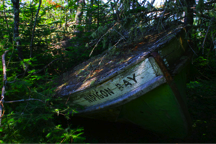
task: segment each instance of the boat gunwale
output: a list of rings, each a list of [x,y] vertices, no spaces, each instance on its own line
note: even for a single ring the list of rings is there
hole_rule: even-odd
[[[77,114],[89,113],[93,112],[97,112],[101,110],[104,110],[116,107],[124,104],[130,102],[130,101],[135,99],[141,96],[154,89],[162,84],[166,83],[166,80],[164,76],[162,75],[158,76],[157,76],[149,81],[139,86],[135,89],[128,93],[124,94],[120,96],[105,102],[95,105],[87,107],[81,110],[77,110],[78,112]]]

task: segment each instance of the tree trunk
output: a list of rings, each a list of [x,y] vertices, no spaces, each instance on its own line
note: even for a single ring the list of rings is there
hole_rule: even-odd
[[[14,13],[14,36],[13,36],[15,44],[16,44],[16,47],[18,51],[18,56],[20,60],[23,60],[22,47],[20,46],[21,44],[19,36],[19,0],[12,0]]]
[[[193,9],[190,8],[195,4],[195,0],[185,0],[187,8],[186,16],[185,17],[184,22],[186,26],[186,30],[188,34],[188,43],[192,49],[194,49],[194,45],[192,39],[192,34],[193,18]]]
[[[193,9],[190,8],[195,4],[195,0],[185,0],[187,9],[186,16],[184,22],[186,24],[187,28],[186,27],[187,31],[191,31],[190,30],[193,25]]]
[[[90,5],[88,9],[89,9],[87,12],[86,22],[88,31],[90,31],[92,23],[92,16],[93,2],[95,1],[91,0],[90,1]]]
[[[75,18],[76,24],[80,24],[81,22],[82,17],[83,13],[82,8],[83,8],[85,4],[85,0],[78,0],[77,2],[78,6]]]

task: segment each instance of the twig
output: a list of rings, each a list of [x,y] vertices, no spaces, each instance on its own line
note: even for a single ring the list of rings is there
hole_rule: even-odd
[[[27,107],[29,103],[28,104],[28,100],[27,103],[21,114],[23,114]],[[29,98],[30,100],[30,96],[29,94]]]
[[[105,53],[101,60],[98,64],[99,65],[100,65],[104,58],[107,54],[108,53]]]
[[[32,101],[39,101],[43,103],[45,103],[45,102],[39,99],[30,98],[28,99],[24,99],[11,101],[4,101],[4,103],[12,103],[19,102]]]
[[[204,54],[204,46],[207,35],[212,22],[214,18],[213,16],[208,27],[205,37],[203,41],[202,48],[202,54]]]
[[[120,33],[114,29],[114,31],[115,31],[120,35],[126,40],[126,38]]]
[[[187,42],[188,44],[191,49],[196,56],[198,56],[191,46],[187,40]]]
[[[114,46],[115,46],[123,39],[125,38],[123,37],[121,37],[118,41]]]
[[[101,40],[109,31],[113,29],[113,27],[118,23],[116,22],[105,34],[101,37],[95,45],[91,52],[90,51],[89,58],[91,56],[95,48]]]
[[[61,143],[65,140],[65,136],[62,141],[59,143]]]
[[[40,8],[41,4],[41,0],[39,0],[39,4],[36,15],[35,16],[35,20],[32,32],[32,34],[30,46],[30,59],[32,56],[32,50],[33,52],[32,48],[34,36],[35,29],[38,15]]]
[[[34,75],[42,71],[52,64],[54,62],[62,58],[58,58],[52,61],[42,69],[36,72],[32,73]]]
[[[202,73],[198,70],[198,71],[201,75],[202,76],[208,80],[209,80],[211,79],[207,77]]]
[[[7,82],[6,72],[5,57],[6,53],[10,50],[6,50],[2,56],[2,60],[3,70],[3,84],[1,97],[0,102],[0,126],[1,124],[1,118],[4,114],[5,109],[4,111],[3,109],[3,105],[5,90],[5,86]]]
[[[22,75],[24,74],[20,74],[16,76],[14,80],[9,82],[9,81],[6,83],[12,83],[16,81],[17,77]]]

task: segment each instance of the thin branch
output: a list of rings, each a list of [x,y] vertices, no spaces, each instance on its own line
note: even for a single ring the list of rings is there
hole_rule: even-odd
[[[213,16],[208,27],[205,37],[203,41],[202,48],[202,54],[204,54],[204,46],[205,42],[209,29],[211,26],[212,20],[213,22],[214,17]]]
[[[117,44],[123,39],[125,38],[123,37],[122,36],[114,46],[116,47]]]
[[[39,101],[43,103],[45,103],[45,102],[39,99],[30,98],[28,99],[24,99],[11,101],[4,101],[4,103],[11,103],[20,102],[33,101]]]
[[[42,69],[36,72],[32,73],[34,75],[42,71],[52,64],[54,62],[62,58],[58,58],[52,61]]]
[[[34,36],[35,29],[38,15],[40,8],[41,4],[41,0],[39,0],[39,4],[35,18],[34,26],[33,27],[31,40],[30,47],[30,59],[32,56],[32,50],[33,52],[32,48]]]
[[[120,33],[114,29],[114,31],[115,31],[126,40],[126,38]]]
[[[198,56],[191,46],[187,40],[187,42],[188,44],[191,49],[196,56]]]
[[[110,31],[114,28],[113,27],[118,23],[115,23],[105,34],[101,37],[95,45],[91,52],[90,51],[89,58],[91,56],[94,50],[103,37]]]
[[[16,81],[17,77],[22,75],[24,74],[20,74],[16,76],[14,80],[9,82],[8,80],[7,83],[14,83]]]
[[[22,114],[23,114],[27,107],[29,103],[28,101],[25,107],[22,112]],[[29,98],[30,100],[30,96],[29,94]]]

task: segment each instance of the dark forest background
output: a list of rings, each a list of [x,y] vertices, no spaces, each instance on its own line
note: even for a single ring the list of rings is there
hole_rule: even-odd
[[[96,0],[61,0],[57,1],[47,0],[33,0],[29,1],[25,0],[0,0],[0,55],[2,55],[1,68],[1,82],[2,94],[0,99],[2,112],[5,111],[1,119],[0,134],[0,143],[60,143],[83,142],[98,142],[103,143],[120,142],[216,142],[216,104],[216,11],[216,0],[167,0],[155,7],[155,0],[110,0],[106,1]],[[139,38],[152,31],[160,32],[168,27],[174,27],[180,24],[185,24],[187,29],[187,38],[189,46],[193,54],[192,61],[191,75],[188,79],[187,90],[187,97],[189,110],[193,121],[192,132],[186,139],[182,140],[161,137],[133,125],[130,125],[77,118],[70,114],[71,111],[76,112],[76,109],[65,104],[52,105],[61,99],[59,98],[52,99],[52,92],[51,81],[80,63],[107,50],[111,50],[117,45],[122,42],[131,43],[135,43]],[[5,61],[5,66],[2,65]]]

